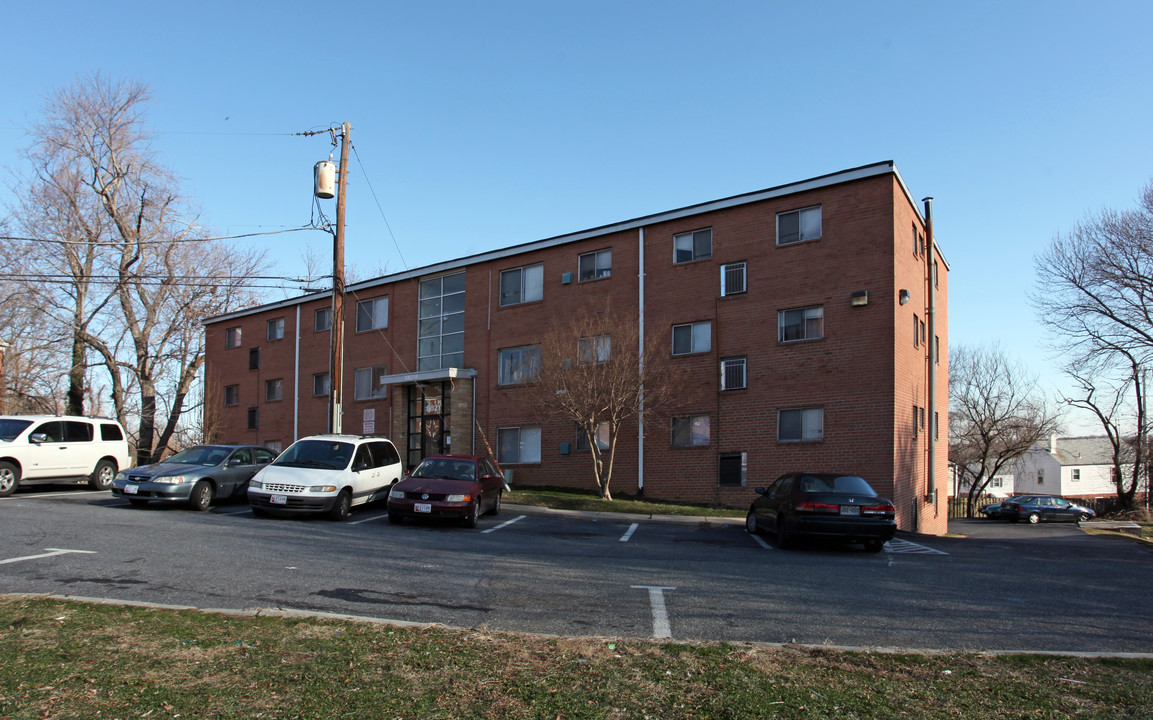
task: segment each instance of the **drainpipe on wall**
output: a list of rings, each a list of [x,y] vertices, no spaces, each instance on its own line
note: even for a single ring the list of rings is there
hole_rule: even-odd
[[[927,251],[926,256],[928,284],[927,327],[928,336],[926,340],[929,348],[928,369],[928,411],[930,427],[928,442],[928,464],[927,477],[928,491],[926,495],[926,501],[934,506],[934,514],[938,513],[935,477],[935,457],[939,431],[937,425],[935,371],[938,350],[935,329],[935,309],[936,279],[934,275],[934,243],[932,211],[932,197],[923,198],[925,210],[927,242]]]
[[[643,378],[644,366],[645,336],[644,325],[644,281],[645,277],[644,254],[644,227],[639,229],[639,237],[638,310],[638,348],[639,352],[638,371]],[[644,389],[642,384],[638,416],[638,482],[637,491],[639,496],[643,496],[644,482]]]

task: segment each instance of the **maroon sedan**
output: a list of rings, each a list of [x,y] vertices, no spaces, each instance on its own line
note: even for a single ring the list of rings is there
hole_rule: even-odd
[[[504,482],[502,475],[492,462],[486,458],[474,456],[438,456],[426,458],[407,476],[393,486],[387,502],[389,522],[399,524],[406,518],[459,518],[466,527],[475,528],[480,514],[497,514],[500,508]]]

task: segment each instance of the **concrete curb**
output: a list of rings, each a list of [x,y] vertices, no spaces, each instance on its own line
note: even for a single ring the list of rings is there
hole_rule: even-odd
[[[542,506],[516,505],[506,503],[501,506],[502,513],[511,513],[534,516],[557,517],[579,520],[651,524],[665,524],[708,527],[744,526],[744,518],[734,518],[699,516],[688,516],[653,514],[643,514],[555,509]]]

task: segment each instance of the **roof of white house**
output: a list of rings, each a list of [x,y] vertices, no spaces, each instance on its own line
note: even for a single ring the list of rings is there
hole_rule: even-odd
[[[1112,458],[1113,448],[1108,438],[1104,436],[1082,436],[1080,437],[1064,437],[1052,439],[1048,448],[1039,443],[1040,448],[1049,452],[1062,466],[1112,465]]]

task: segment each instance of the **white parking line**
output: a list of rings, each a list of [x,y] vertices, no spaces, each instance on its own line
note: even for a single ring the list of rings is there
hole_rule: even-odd
[[[628,542],[633,534],[637,529],[639,525],[638,523],[633,523],[625,533],[619,540],[621,542]]]
[[[25,494],[24,493],[14,494],[5,499],[13,500],[24,499],[64,498],[93,495],[105,495],[111,498],[113,497],[109,491],[91,490],[86,491],[65,491]]]
[[[650,602],[653,619],[653,637],[660,638],[671,638],[671,631],[663,594],[664,590],[675,590],[675,587],[661,586],[648,586],[634,585],[632,589],[644,589],[649,591]]]
[[[228,512],[219,512],[214,514],[225,516],[233,516],[251,513],[251,508],[245,508],[247,509]]]
[[[482,531],[482,534],[487,534],[499,530],[523,519],[527,516],[523,515],[511,519],[497,526]]]
[[[75,550],[69,549],[45,548],[48,552],[41,554],[0,560],[0,564],[5,564],[37,559],[72,553],[87,554],[96,554],[96,551]]]
[[[894,538],[885,544],[884,548],[887,552],[909,554],[933,554],[948,555],[949,553],[935,549],[906,540]]]
[[[774,548],[766,542],[763,538],[758,535],[750,535],[754,540],[766,550],[771,550]]]
[[[349,522],[350,525],[355,525],[373,521],[386,518],[387,514],[364,518],[359,520]]]

